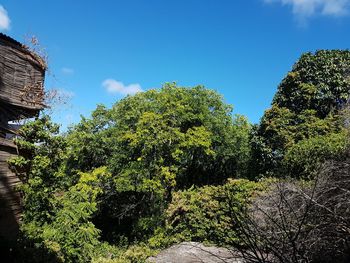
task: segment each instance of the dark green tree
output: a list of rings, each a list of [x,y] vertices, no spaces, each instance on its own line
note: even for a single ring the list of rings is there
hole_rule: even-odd
[[[300,113],[306,110],[315,110],[319,118],[324,118],[331,113],[337,113],[342,108],[349,98],[350,80],[350,50],[321,50],[314,53],[309,52],[302,55],[293,68],[282,81],[272,102],[279,107],[284,107],[296,113]]]
[[[350,52],[337,50],[321,50],[314,53],[307,53],[303,54],[280,84],[273,100],[272,107],[265,112],[258,127],[254,131],[252,138],[253,158],[252,168],[254,175],[259,174],[274,173],[278,171],[285,174],[290,172],[283,167],[286,162],[282,162],[287,151],[297,143],[301,141],[320,136],[327,136],[332,133],[335,134],[332,138],[337,138],[340,140],[345,137],[335,135],[344,132],[344,119],[341,117],[342,111],[346,105],[350,94]],[[315,158],[319,161],[335,156],[323,153],[323,158]],[[335,144],[346,143],[345,141],[335,142]],[[304,148],[310,144],[304,142]],[[326,146],[322,146],[324,149],[333,147]],[[298,167],[299,170],[304,168]]]

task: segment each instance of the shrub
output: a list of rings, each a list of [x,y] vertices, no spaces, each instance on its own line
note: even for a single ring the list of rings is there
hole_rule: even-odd
[[[288,149],[283,161],[283,166],[286,171],[286,174],[292,175],[296,175],[299,177],[309,177],[313,175],[326,160],[333,159],[338,159],[343,157],[346,150],[349,144],[348,133],[344,131],[345,132],[339,133],[332,133],[322,136],[318,136],[308,139],[303,140],[297,143]]]
[[[154,255],[156,251],[151,249],[147,246],[143,244],[139,244],[141,245],[133,245],[125,249],[120,249],[119,247],[119,251],[114,255],[109,254],[108,256],[94,258],[91,263],[141,263],[146,262],[147,258]]]
[[[97,195],[102,192],[101,186],[102,182],[110,176],[106,171],[106,167],[101,167],[90,173],[81,173],[81,177],[78,183],[70,188],[68,191],[57,197],[57,201],[60,205],[52,221],[44,223],[43,225],[36,221],[31,221],[23,224],[21,229],[28,240],[48,251],[52,254],[56,255],[59,261],[66,262],[88,262],[96,253],[97,248],[101,245],[99,238],[100,230],[95,227],[91,221],[92,215],[96,212],[98,203],[96,201]]]
[[[215,243],[225,245],[237,239],[235,228],[236,223],[230,215],[233,212],[240,210],[249,203],[250,198],[260,191],[264,189],[264,183],[254,182],[242,179],[237,180],[229,179],[225,185],[217,186],[207,186],[199,188],[193,188],[186,190],[173,193],[173,199],[166,212],[166,232],[174,239],[171,241],[194,241]],[[231,207],[228,200],[235,200],[235,204]],[[157,236],[162,237],[161,230]],[[154,238],[152,241],[155,242]]]

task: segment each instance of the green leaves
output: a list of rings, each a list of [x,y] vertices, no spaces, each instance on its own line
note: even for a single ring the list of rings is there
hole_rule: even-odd
[[[288,149],[285,155],[283,162],[284,169],[285,169],[287,174],[302,176],[306,177],[311,175],[321,167],[323,163],[327,160],[334,160],[344,157],[349,145],[349,136],[348,132],[344,131],[339,133],[329,133],[325,135],[316,136],[311,138],[302,140],[297,143]]]
[[[255,166],[255,170],[259,170],[260,174],[275,172],[283,168],[283,162],[284,156],[289,149],[299,142],[333,133],[337,134],[342,132],[344,128],[341,119],[341,111],[345,106],[349,98],[350,92],[350,80],[349,76],[350,64],[350,51],[332,50],[321,50],[313,54],[309,53],[303,54],[294,66],[291,72],[283,79],[273,100],[272,107],[265,112],[255,135],[252,141],[255,156],[258,161],[260,167]],[[301,176],[297,174],[294,176]]]
[[[321,50],[314,53],[306,53],[302,55],[298,62],[294,65],[292,70],[281,83],[275,96],[273,102],[280,107],[285,107],[295,112],[300,112],[307,109],[312,109],[317,111],[317,116],[322,118],[328,115],[331,111],[339,109],[346,101],[349,97],[350,81],[348,74],[350,66],[350,52],[347,50]]]
[[[24,155],[11,162],[18,173],[22,172],[25,178],[23,187],[24,201],[26,208],[22,230],[30,240],[61,259],[70,262],[85,262],[95,256],[94,248],[101,246],[100,238],[116,243],[120,239],[139,240],[147,240],[154,230],[163,224],[162,214],[171,200],[173,191],[202,185],[223,183],[228,177],[244,175],[250,153],[249,142],[250,125],[244,116],[231,116],[232,108],[224,103],[220,95],[201,86],[190,88],[178,87],[174,84],[166,84],[162,89],[149,91],[124,98],[109,109],[99,105],[90,118],[84,118],[64,136],[57,135],[57,128],[46,116],[22,128],[23,137],[16,142]],[[209,211],[209,218],[216,218],[215,211]],[[221,223],[216,221],[215,226],[221,227]],[[209,204],[215,205],[212,201],[207,200]],[[222,220],[230,220],[224,216]]]
[[[177,87],[174,83],[165,84],[161,90],[152,90],[124,98],[109,110],[100,105],[92,115],[91,119],[84,118],[76,127],[72,128],[68,135],[70,148],[67,165],[70,170],[88,171],[100,166],[107,165],[120,184],[116,187],[120,189],[124,183],[127,192],[135,186],[140,189],[152,189],[156,191],[167,191],[174,187],[187,187],[193,184],[199,184],[222,181],[226,177],[241,173],[249,151],[248,143],[249,123],[242,117],[237,117],[234,121],[231,115],[232,107],[223,103],[220,95],[201,86],[191,88]],[[221,176],[217,178],[209,176],[214,170]],[[202,179],[198,178],[199,174],[203,174]],[[130,186],[125,185],[129,181]]]
[[[28,123],[21,128],[19,132],[21,136],[15,140],[20,155],[9,161],[10,167],[19,177],[23,184],[21,187],[24,195],[23,202],[25,209],[23,219],[25,223],[33,221],[40,225],[52,218],[58,205],[55,197],[55,193],[62,191],[68,183],[67,177],[62,176],[62,163],[66,156],[65,152],[66,142],[64,138],[58,135],[58,125],[52,123],[47,115]]]
[[[123,220],[128,221],[128,225],[136,225],[145,218],[158,218],[171,197],[171,193],[176,189],[182,189],[197,185],[202,185],[214,183],[222,183],[226,178],[245,174],[248,160],[250,154],[249,141],[250,124],[243,116],[231,116],[232,107],[224,103],[220,95],[201,86],[197,86],[192,88],[180,87],[173,83],[168,83],[158,90],[152,90],[127,97],[116,103],[110,110],[100,105],[93,113],[90,119],[85,118],[75,127],[70,130],[67,137],[69,146],[67,162],[67,170],[73,173],[80,171],[87,172],[101,166],[107,166],[112,176],[99,211],[112,210],[106,218],[100,218],[103,214],[98,215],[101,229],[105,228],[103,223],[110,220],[117,221],[115,232],[123,225]],[[112,206],[121,207],[118,211]],[[150,231],[154,226],[149,226]],[[153,219],[149,222],[157,221]]]
[[[98,203],[97,199],[98,195],[103,193],[103,189],[104,181],[109,179],[111,175],[107,172],[105,167],[101,167],[89,173],[81,173],[79,182],[71,187],[62,195],[56,197],[60,205],[60,209],[57,210],[55,215],[50,221],[46,221],[42,226],[36,225],[35,238],[43,240],[46,248],[56,254],[63,258],[65,262],[88,262],[91,258],[97,254],[94,250],[101,245],[99,241],[100,232],[91,221],[94,214],[97,210]],[[28,224],[22,229],[30,236],[27,228]]]
[[[237,151],[231,143],[237,135],[232,131],[233,127],[241,127],[242,132],[248,134],[249,126],[240,124],[234,125],[230,114],[231,108],[223,103],[220,96],[213,91],[207,90],[200,86],[192,88],[186,88],[178,87],[174,84],[167,84],[159,91],[153,90],[124,99],[113,107],[111,114],[116,124],[114,132],[117,139],[116,151],[112,157],[113,163],[111,167],[115,167],[114,173],[120,173],[123,166],[114,163],[139,161],[138,171],[142,165],[150,174],[151,179],[165,167],[170,167],[177,172],[178,177],[189,177],[198,172],[190,170],[201,167],[199,172],[204,173],[209,172],[210,167],[218,158],[222,159],[226,149]],[[186,182],[177,181],[177,186],[181,188]],[[191,183],[200,183],[192,180],[188,178]],[[227,158],[224,162],[233,161]],[[218,173],[226,173],[225,170]],[[125,159],[126,155],[130,159]],[[236,170],[232,170],[233,175]]]
[[[174,192],[172,201],[166,211],[166,224],[165,229],[167,237],[157,236],[161,239],[172,239],[176,242],[187,241],[212,242],[212,243],[225,245],[231,242],[237,238],[235,231],[236,222],[231,218],[230,213],[238,212],[244,207],[248,206],[252,198],[266,187],[267,183],[258,183],[246,180],[241,179],[237,180],[229,180],[226,184],[218,186],[207,186],[199,188],[192,188],[182,191]],[[156,242],[156,236],[151,239],[152,243]]]

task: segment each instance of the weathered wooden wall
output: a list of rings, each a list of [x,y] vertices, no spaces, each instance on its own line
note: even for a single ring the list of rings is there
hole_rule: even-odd
[[[43,88],[44,70],[36,63],[28,59],[29,56],[17,49],[7,45],[5,45],[0,41],[0,80],[1,90],[0,99],[16,106],[23,106],[27,108],[41,109],[43,100]]]
[[[29,117],[36,116],[43,107],[44,93],[43,86],[46,66],[42,59],[27,49],[22,45],[16,41],[0,33],[0,103],[1,101],[0,112],[2,116],[6,116],[7,120],[17,120]]]
[[[18,177],[13,174],[10,170],[8,166],[7,160],[16,155],[17,153],[15,145],[11,141],[1,138],[0,139],[0,238],[9,240],[13,240],[17,239],[20,218],[21,214],[21,200],[19,192],[15,188],[21,183]]]
[[[21,198],[19,193],[16,189],[21,182],[19,178],[10,171],[7,161],[12,157],[18,154],[15,145],[8,139],[9,135],[17,133],[9,123],[9,122],[37,116],[39,112],[44,106],[44,95],[43,84],[45,75],[46,65],[43,60],[20,43],[5,35],[0,33],[0,238],[7,240],[15,240],[17,237],[21,212]]]

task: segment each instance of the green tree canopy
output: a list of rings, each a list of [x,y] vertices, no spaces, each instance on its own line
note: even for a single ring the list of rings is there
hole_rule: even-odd
[[[221,96],[216,93],[201,86],[190,88],[178,87],[174,84],[166,84],[162,89],[149,91],[130,96],[116,103],[110,110],[100,105],[94,112],[91,119],[84,118],[69,134],[71,149],[71,169],[85,170],[107,165],[118,182],[118,187],[125,186],[125,189],[142,191],[148,188],[162,190],[166,187],[176,187],[180,188],[198,184],[219,183],[227,177],[242,175],[249,155],[249,124],[243,116],[232,116],[232,107],[224,103]]]
[[[260,124],[255,131],[252,142],[254,151],[255,164],[253,168],[256,172],[261,174],[274,171],[281,168],[282,161],[287,150],[295,144],[301,141],[320,136],[325,136],[330,133],[335,134],[343,132],[344,128],[343,118],[340,117],[342,109],[345,107],[349,98],[350,90],[350,51],[332,50],[321,50],[314,53],[307,53],[303,54],[280,84],[277,92],[274,97],[272,107],[265,112],[261,120]],[[334,138],[343,138],[345,137],[335,135]],[[331,148],[329,145],[325,149]],[[326,158],[327,154],[322,154]],[[311,145],[306,143],[303,145]]]
[[[101,105],[94,111],[91,118],[83,118],[81,122],[68,133],[69,149],[67,170],[74,174],[76,170],[85,172],[105,165],[112,175],[108,188],[101,200],[101,206],[96,218],[96,223],[102,228],[117,220],[120,224],[120,229],[105,231],[111,235],[106,239],[114,239],[112,232],[133,231],[137,234],[138,230],[147,231],[151,230],[150,223],[159,221],[157,217],[171,199],[171,193],[177,189],[184,189],[195,185],[218,184],[223,183],[227,177],[237,177],[245,174],[250,152],[249,139],[250,125],[244,116],[232,115],[232,107],[224,103],[222,97],[214,91],[198,86],[192,88],[180,87],[173,83],[165,84],[160,90],[152,90],[127,97],[116,103],[112,108],[108,109]]]
[[[272,102],[279,107],[284,107],[296,113],[311,109],[316,111],[318,116],[323,118],[332,112],[336,113],[347,101],[349,97],[350,85],[350,51],[346,50],[321,50],[314,53],[309,52],[302,55],[293,68],[282,81]]]

